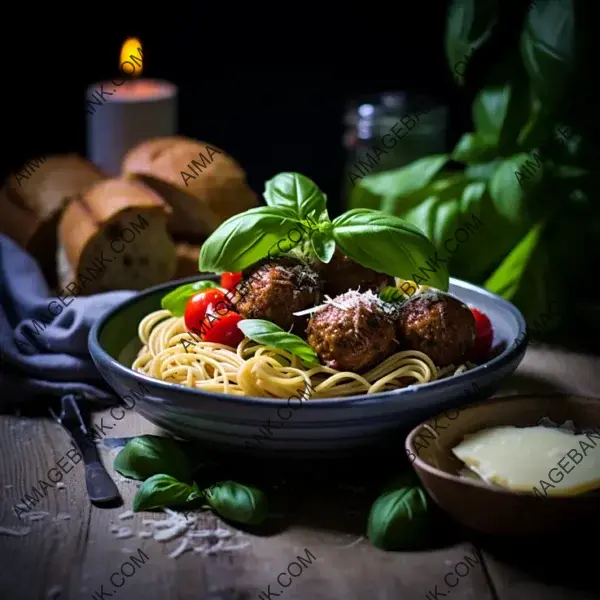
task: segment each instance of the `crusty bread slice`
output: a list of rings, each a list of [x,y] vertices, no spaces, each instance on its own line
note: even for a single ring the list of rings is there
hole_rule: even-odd
[[[39,263],[50,286],[54,286],[56,282],[55,256],[57,247],[57,226],[60,215],[69,198],[80,193],[89,186],[106,178],[106,175],[90,162],[75,154],[44,157],[29,161],[20,169],[10,175],[0,193],[0,232],[12,238],[27,250]]]
[[[219,148],[212,144],[183,137],[152,138],[133,148],[125,157],[122,168],[124,176],[140,179],[163,197],[174,209],[168,228],[175,237],[181,237],[196,243],[209,235],[225,220],[236,214],[258,205],[258,197],[247,185],[245,172],[236,161]]]
[[[198,265],[199,254],[201,246],[184,243],[177,243],[176,246],[177,264],[175,273],[172,279],[177,279],[197,275],[199,274]]]
[[[139,290],[158,283],[170,280],[175,272],[176,262],[175,246],[167,231],[166,224],[171,210],[157,194],[140,182],[117,179],[109,179],[87,189],[83,194],[73,197],[65,209],[59,225],[59,249],[57,258],[60,264],[62,286],[75,295],[85,295],[119,289],[130,289]],[[72,282],[65,282],[72,274]]]

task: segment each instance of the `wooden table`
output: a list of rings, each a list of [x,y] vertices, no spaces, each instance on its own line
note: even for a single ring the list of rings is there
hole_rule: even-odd
[[[50,489],[33,510],[50,513],[33,522],[18,521],[11,507],[66,454],[71,442],[61,427],[48,419],[0,416],[0,528],[32,528],[29,534],[19,537],[0,534],[0,598],[8,600],[55,598],[118,598],[220,600],[260,598],[305,599],[352,599],[403,600],[444,598],[518,600],[540,599],[555,600],[600,598],[600,587],[594,576],[598,571],[598,539],[577,531],[575,540],[538,544],[511,543],[481,539],[442,518],[438,547],[418,552],[384,552],[373,547],[363,536],[368,508],[377,493],[357,474],[353,481],[336,485],[316,484],[300,474],[281,483],[282,472],[262,474],[278,487],[283,499],[269,534],[247,532],[233,538],[249,545],[239,550],[210,554],[187,552],[175,559],[166,557],[179,542],[162,543],[142,538],[117,539],[109,530],[110,523],[142,530],[144,518],[162,518],[161,513],[140,513],[123,522],[117,517],[130,507],[137,484],[123,481],[113,470],[109,451],[103,449],[103,458],[123,495],[124,506],[110,509],[95,508],[86,497],[82,464],[66,466],[62,489]],[[518,371],[506,384],[501,393],[557,391],[600,398],[600,358],[587,353],[546,346],[531,347]],[[106,435],[119,437],[158,432],[156,427],[135,413],[130,413]],[[236,529],[201,511],[200,519],[205,526],[218,526],[235,534]],[[109,423],[108,413],[99,413],[95,421]],[[126,577],[111,575],[122,569]],[[393,469],[395,457],[390,457],[389,469]]]

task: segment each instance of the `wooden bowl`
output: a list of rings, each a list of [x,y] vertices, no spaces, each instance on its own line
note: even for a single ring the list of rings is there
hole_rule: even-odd
[[[592,428],[600,431],[600,399],[595,399],[561,395],[517,395],[489,400],[467,406],[459,410],[447,411],[413,429],[406,439],[405,448],[422,483],[436,503],[453,518],[468,527],[487,534],[526,536],[560,533],[573,533],[574,528],[600,528],[600,492],[596,491],[569,497],[541,497],[532,493],[516,492],[487,484],[476,478],[471,479],[458,475],[465,465],[451,451],[466,435],[488,427],[505,425],[524,426],[535,426],[544,416],[559,424],[572,419],[578,428]],[[600,452],[600,441],[598,441],[596,452]]]

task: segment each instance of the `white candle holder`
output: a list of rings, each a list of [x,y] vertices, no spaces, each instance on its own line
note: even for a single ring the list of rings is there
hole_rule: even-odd
[[[116,80],[94,84],[87,89],[86,100],[87,157],[109,175],[115,176],[120,173],[122,161],[125,155],[132,147],[149,138],[174,135],[177,130],[177,87],[166,81],[139,78],[125,81]],[[121,85],[117,85],[114,81],[122,81]]]

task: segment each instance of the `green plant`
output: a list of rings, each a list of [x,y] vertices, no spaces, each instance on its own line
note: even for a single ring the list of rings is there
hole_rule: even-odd
[[[404,220],[377,210],[361,209],[347,212],[331,221],[327,213],[325,196],[311,180],[297,173],[281,173],[267,183],[264,196],[268,206],[251,209],[228,219],[204,242],[199,258],[199,270],[209,272],[239,271],[269,256],[272,249],[294,227],[308,227],[311,236],[294,253],[299,256],[329,262],[337,246],[348,256],[363,266],[391,275],[408,278],[426,264],[435,251],[435,247],[420,230]],[[448,290],[448,274],[445,267],[438,267],[431,277],[430,285]]]
[[[268,516],[268,504],[266,496],[262,491],[254,487],[230,481],[215,483],[203,492],[208,505],[221,516],[229,520],[251,525],[261,525]]]
[[[558,284],[561,279],[575,280],[584,278],[586,267],[594,260],[584,255],[586,245],[598,256],[594,237],[600,227],[600,209],[591,199],[595,181],[594,130],[597,126],[592,109],[580,110],[586,90],[580,71],[587,67],[580,51],[586,44],[584,32],[579,31],[580,43],[575,40],[576,10],[572,0],[547,0],[519,10],[492,0],[451,0],[446,29],[446,54],[450,70],[468,54],[465,76],[458,84],[477,91],[472,106],[473,131],[464,133],[450,154],[428,156],[401,168],[364,177],[352,191],[349,201],[350,209],[373,208],[404,219],[421,230],[441,251],[450,232],[460,229],[472,214],[483,223],[485,234],[473,238],[449,258],[449,269],[455,276],[477,282],[513,301],[523,312],[528,321],[533,321],[552,304],[567,306],[567,286]],[[553,319],[552,327],[559,326],[560,319]]]

